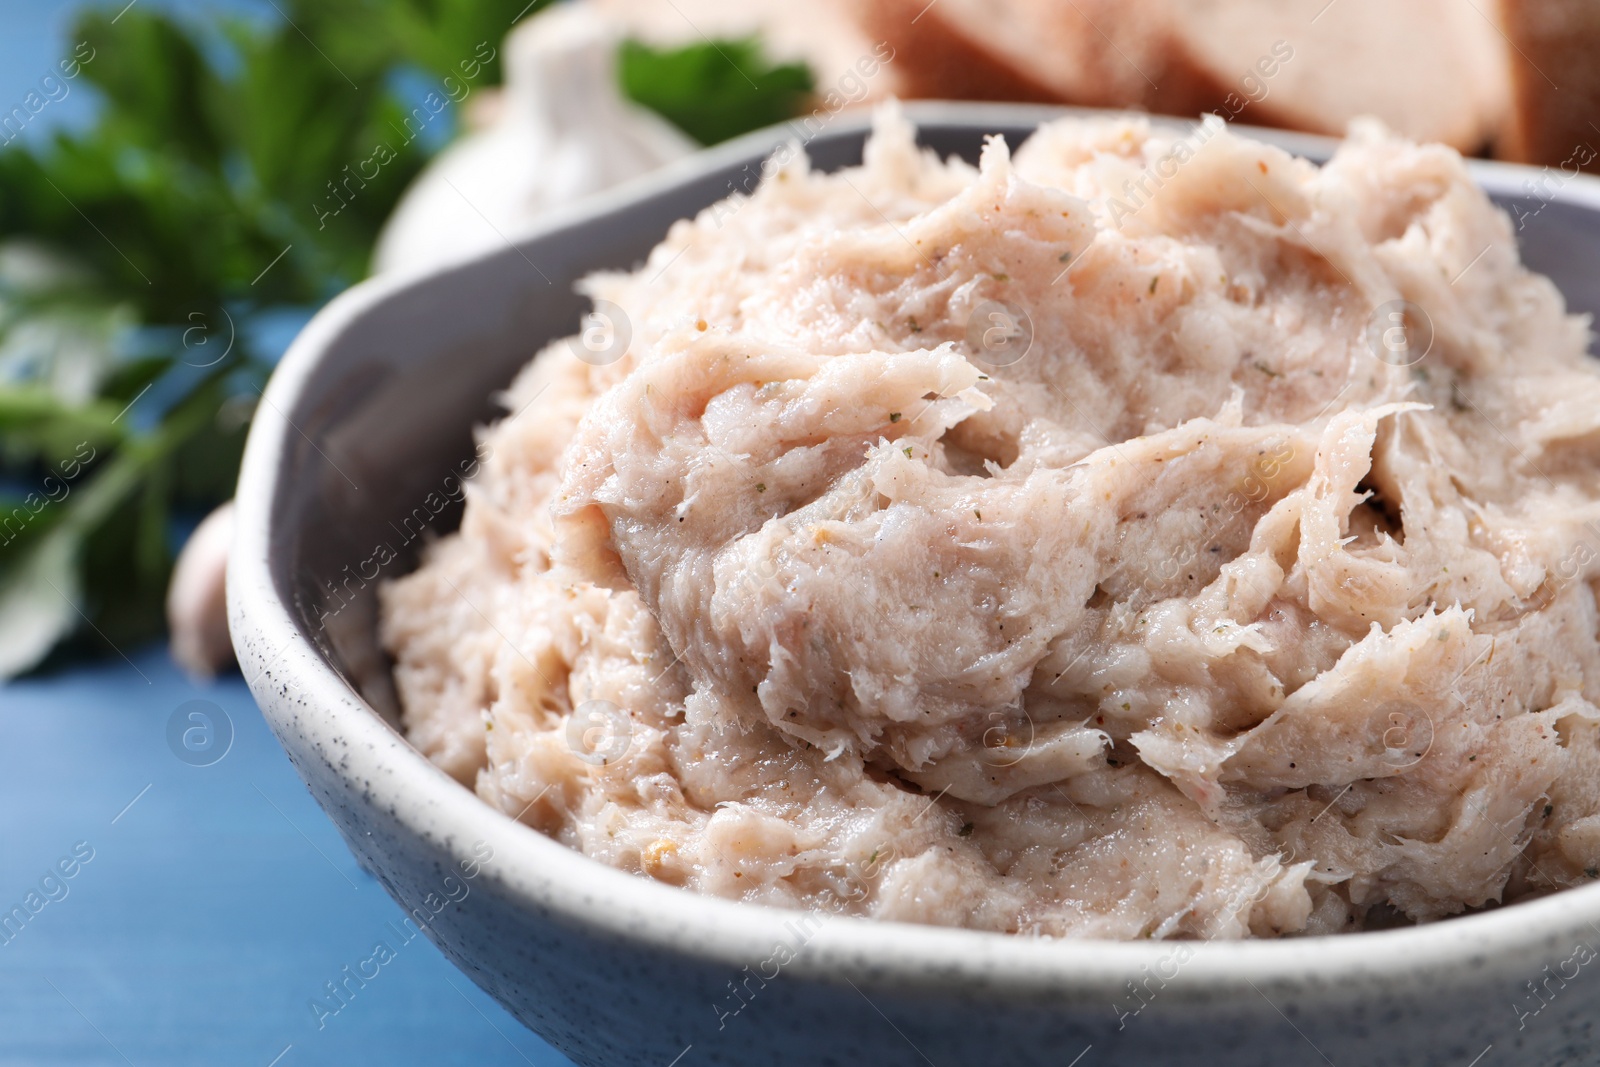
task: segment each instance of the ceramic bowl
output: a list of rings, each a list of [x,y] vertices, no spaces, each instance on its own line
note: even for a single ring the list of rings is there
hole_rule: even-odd
[[[228,593],[233,636],[245,677],[298,771],[365,867],[466,974],[578,1064],[671,1067],[850,1064],[956,1067],[1327,1064],[1336,1067],[1485,1067],[1600,1062],[1594,998],[1600,990],[1600,884],[1434,925],[1331,937],[1240,943],[1118,943],[1042,940],[800,913],[710,899],[603,866],[500,814],[434,767],[398,733],[387,662],[374,637],[375,584],[412,566],[397,529],[472,451],[470,428],[496,415],[490,399],[545,342],[574,332],[585,305],[571,287],[587,271],[638,264],[671,224],[754,180],[761,158],[800,127],[763,132],[709,151],[507,241],[505,247],[422,275],[366,281],[333,302],[300,335],[264,393],[244,461]],[[1600,309],[1600,181],[1475,163],[1482,185],[1519,214],[1525,261],[1559,282],[1575,311]],[[986,134],[1004,133],[1014,147],[1055,110],[1012,106],[927,104],[908,107],[926,145],[974,159]],[[867,118],[837,115],[806,146],[817,167],[859,162]],[[1250,132],[1317,158],[1327,142],[1264,131]],[[445,508],[435,520],[445,530],[459,517]]]

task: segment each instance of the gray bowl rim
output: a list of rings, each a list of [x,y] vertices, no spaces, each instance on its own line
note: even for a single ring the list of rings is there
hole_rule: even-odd
[[[236,530],[228,577],[231,627],[244,664],[248,647],[280,649],[249,682],[263,696],[266,674],[294,679],[304,705],[322,714],[294,716],[264,697],[263,710],[281,737],[296,732],[317,751],[339,753],[337,772],[413,833],[468,857],[468,843],[490,836],[501,845],[487,874],[514,902],[595,935],[737,969],[794,940],[785,925],[802,912],[705,896],[615,869],[569,848],[490,807],[427,760],[354,691],[304,635],[274,581],[272,506],[281,491],[279,475],[304,385],[332,343],[375,306],[478,257],[468,255],[453,264],[366,280],[333,300],[302,330],[273,375],[248,440],[237,495]],[[1567,940],[1586,931],[1600,938],[1600,883],[1501,908],[1415,927],[1314,937],[1191,943],[1185,980],[1163,996],[1210,1003],[1219,995],[1319,984],[1353,994],[1369,983],[1448,982],[1495,959],[1524,957],[1531,946]],[[982,996],[1060,999],[1120,994],[1122,980],[1170,957],[1177,942],[1050,939],[830,915],[785,972],[797,978],[889,988],[939,990]],[[751,134],[702,152],[557,214],[511,237],[511,243],[590,219],[731,165],[761,159],[798,133],[787,124]],[[1069,114],[1106,115],[1114,112],[1032,105],[926,101],[902,105],[917,127],[988,128],[1036,123]],[[1470,159],[1474,178],[1489,192],[1515,195],[1539,169]],[[1234,131],[1316,159],[1326,159],[1336,140],[1231,124]],[[1553,198],[1600,212],[1600,178],[1569,177]],[[865,111],[839,114],[829,132],[865,130],[871,117]],[[1192,122],[1147,115],[1154,124],[1192,127]]]

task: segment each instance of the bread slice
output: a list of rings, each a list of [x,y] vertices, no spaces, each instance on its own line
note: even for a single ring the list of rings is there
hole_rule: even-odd
[[[1503,44],[1494,25],[1466,0],[1086,0],[863,0],[858,10],[865,31],[894,45],[902,92],[925,96],[1051,100],[1087,106],[1136,107],[1183,116],[1209,110],[1248,123],[1342,135],[1351,118],[1373,114],[1401,133],[1474,151],[1487,143],[1504,113],[1507,94]]]
[[[1590,0],[1500,0],[1500,14],[1509,42],[1511,104],[1504,132],[1494,148],[1497,156],[1508,160],[1578,169],[1600,169],[1600,22],[1600,4]]]
[[[1163,46],[1159,30],[1164,0],[933,0],[863,0],[856,9],[867,33],[895,47],[899,82],[905,95],[965,99],[1028,100],[1114,107],[1143,106],[1159,89]]]
[[[1196,80],[1207,78],[1242,106],[1239,121],[1343,136],[1351,119],[1371,114],[1409,138],[1446,143],[1467,152],[1485,148],[1500,123],[1506,104],[1505,44],[1493,22],[1469,0],[1169,0],[1168,9],[1171,56],[1168,69],[1189,68]]]

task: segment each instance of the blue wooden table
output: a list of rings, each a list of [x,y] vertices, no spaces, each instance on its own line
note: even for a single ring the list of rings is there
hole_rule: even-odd
[[[0,688],[0,1067],[54,1065],[306,1067],[310,1065],[567,1065],[565,1060],[499,1008],[419,936],[401,946],[390,925],[402,915],[377,883],[361,871],[298,779],[237,675],[202,689],[187,684],[160,648],[149,648],[38,678]],[[69,49],[64,35],[80,0],[0,0],[0,111],[20,101]],[[310,1003],[344,967],[368,958],[380,938],[396,946],[397,956],[338,1013],[319,1020]],[[275,7],[266,0],[143,0],[146,7],[189,13],[219,9],[271,19]],[[30,139],[93,115],[91,94],[76,90],[29,127]],[[209,751],[196,710],[231,726],[231,745]]]
[[[299,780],[237,675],[198,689],[183,679],[160,648],[152,648],[0,688],[0,1065],[85,1065],[298,1067],[367,1064],[567,1065],[568,1061],[515,1021],[419,936],[402,946],[391,928],[402,912],[358,866]],[[377,940],[386,940],[398,955],[336,1014],[319,1018],[310,1005],[344,966],[368,958]]]

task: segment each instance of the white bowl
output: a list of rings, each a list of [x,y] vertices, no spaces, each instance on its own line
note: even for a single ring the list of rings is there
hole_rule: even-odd
[[[377,545],[399,541],[394,528],[471,450],[470,427],[493,416],[489,398],[545,341],[574,332],[583,306],[571,283],[592,269],[633,265],[663,236],[668,225],[755,179],[757,161],[792,132],[779,127],[702,154],[510,241],[506,248],[422,275],[367,281],[334,301],[303,332],[270,382],[251,433],[238,493],[238,531],[227,584],[233,636],[245,676],[295,766],[359,858],[453,961],[519,1018],[581,1064],[699,1067],[704,1064],[1046,1065],[1050,1067],[1328,1064],[1340,1067],[1457,1067],[1600,1062],[1591,1004],[1600,976],[1600,885],[1422,927],[1328,937],[1233,943],[1051,941],[800,913],[707,898],[605,867],[504,816],[432,766],[397,733],[388,665],[373,636],[375,582],[402,573],[414,556],[381,565]],[[1600,181],[1560,176],[1532,192],[1533,170],[1474,163],[1483,186],[1530,215],[1521,236],[1528,265],[1554,276],[1576,311],[1600,307]],[[925,143],[974,158],[985,134],[1004,131],[1014,146],[1055,109],[1001,105],[910,105]],[[819,167],[858,161],[867,119],[839,115],[807,147]],[[1250,134],[1317,157],[1330,147],[1321,140],[1256,130]]]

